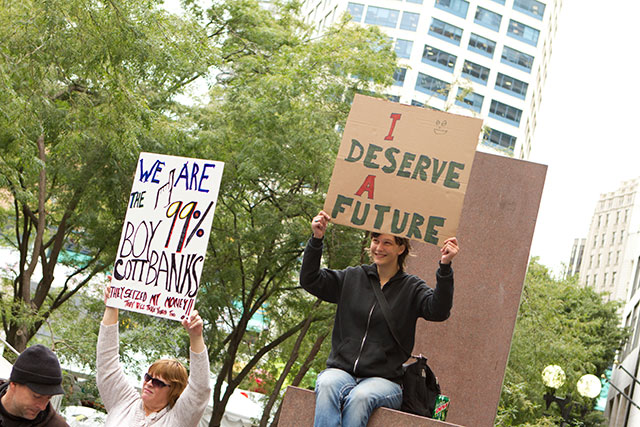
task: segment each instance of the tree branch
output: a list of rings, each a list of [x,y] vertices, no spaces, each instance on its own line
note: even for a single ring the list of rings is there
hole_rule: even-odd
[[[45,226],[45,206],[44,204],[46,196],[46,159],[44,143],[44,135],[42,134],[37,138],[38,156],[42,164],[39,175],[38,212],[38,219],[36,231],[36,235],[30,263],[27,268],[22,277],[22,281],[21,298],[25,303],[30,304],[31,300],[30,295],[30,281],[39,259],[39,253],[43,238]]]

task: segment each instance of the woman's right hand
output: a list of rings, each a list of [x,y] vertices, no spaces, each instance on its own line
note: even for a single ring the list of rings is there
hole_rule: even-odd
[[[311,225],[313,236],[319,239],[323,239],[328,224],[331,218],[326,212],[320,211],[313,219]]]
[[[104,289],[104,302],[106,306],[107,302],[107,301],[109,297],[111,291],[111,287],[110,284],[107,284]]]
[[[118,323],[118,308],[110,307],[106,305],[108,299],[111,292],[111,286],[110,284],[111,280],[111,276],[108,276],[108,281],[104,289],[104,297],[105,309],[102,321],[103,325],[110,325]]]

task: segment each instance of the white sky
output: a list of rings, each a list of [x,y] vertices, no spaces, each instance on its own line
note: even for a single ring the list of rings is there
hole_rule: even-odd
[[[549,166],[531,251],[531,256],[539,256],[541,263],[551,268],[558,275],[562,273],[562,263],[568,263],[573,239],[586,236],[599,194],[616,190],[623,181],[640,176],[640,137],[636,128],[640,122],[640,87],[639,68],[640,36],[638,32],[639,2],[620,0],[597,1],[593,0],[564,0],[550,65],[539,113],[536,133],[530,160]]]

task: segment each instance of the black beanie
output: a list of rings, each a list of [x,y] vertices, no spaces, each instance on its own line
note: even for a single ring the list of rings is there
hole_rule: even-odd
[[[62,380],[62,371],[58,360],[54,353],[48,348],[40,344],[36,344],[28,348],[21,353],[15,362],[10,377],[10,381],[28,386],[33,391],[39,394],[48,395],[64,394],[64,390],[61,386]]]

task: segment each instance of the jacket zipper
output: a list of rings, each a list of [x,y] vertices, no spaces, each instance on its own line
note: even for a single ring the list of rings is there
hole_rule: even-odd
[[[359,351],[359,352],[354,363],[354,365],[353,369],[354,375],[356,374],[356,370],[365,342],[367,337],[371,319],[373,311],[377,303],[374,303],[369,313],[365,333],[363,337]]]

